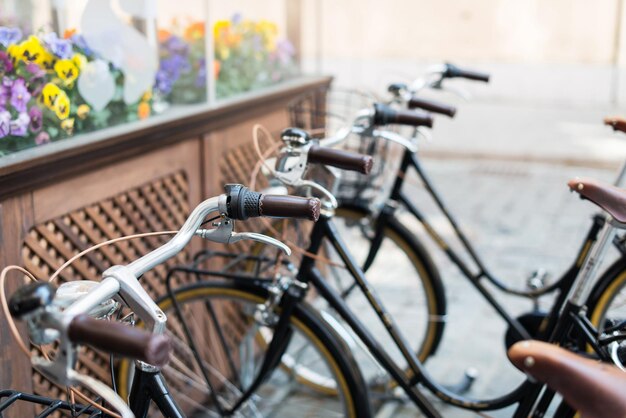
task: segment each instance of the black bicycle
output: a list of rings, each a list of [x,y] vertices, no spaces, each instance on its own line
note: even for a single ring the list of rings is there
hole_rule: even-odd
[[[10,391],[0,394],[9,398],[0,402],[0,409],[20,399],[47,406],[42,416],[46,416],[57,410],[76,410],[95,416],[102,412],[109,417],[119,413],[123,418],[152,416],[183,417],[188,415],[215,416],[265,416],[276,411],[276,398],[285,386],[279,372],[272,364],[260,365],[268,348],[254,333],[246,334],[245,309],[237,310],[238,321],[230,321],[230,333],[217,335],[211,333],[206,322],[189,321],[183,325],[165,314],[171,307],[165,297],[158,306],[136,280],[149,270],[180,252],[195,235],[213,242],[229,244],[248,240],[275,246],[289,254],[289,248],[275,239],[256,233],[234,232],[234,220],[260,216],[297,217],[316,220],[319,214],[319,200],[288,196],[273,196],[252,192],[240,185],[227,185],[225,194],[203,201],[192,213],[181,228],[169,242],[125,266],[114,266],[105,271],[101,282],[80,281],[63,283],[58,290],[48,283],[36,283],[22,287],[12,295],[8,305],[11,315],[27,321],[31,343],[39,345],[53,344],[51,351],[43,350],[42,355],[32,357],[33,367],[60,387],[78,386],[99,397],[96,403],[81,391],[86,406]],[[324,411],[335,411],[338,416],[367,416],[368,405],[364,397],[365,387],[356,364],[337,336],[319,325],[322,321],[314,311],[300,306],[290,319],[294,329],[290,334],[290,341],[301,341],[304,347],[318,347],[307,353],[306,361],[315,361],[319,369],[325,368],[324,382],[336,384],[338,394],[327,400]],[[76,370],[78,345],[87,345],[123,358],[113,380],[120,379],[113,388]],[[210,385],[206,387],[201,374],[202,356],[208,353],[213,338],[227,338],[232,342],[242,337],[242,344],[227,353],[238,357],[233,362],[216,361],[210,371]],[[197,318],[204,319],[202,303],[194,306],[193,301],[212,297],[210,291],[197,289],[180,295],[175,303]],[[310,395],[304,391],[291,399],[283,397],[280,406],[292,414],[301,409]],[[271,368],[264,381],[254,384],[254,395],[237,402],[248,389],[257,367]],[[252,295],[230,292],[229,297],[253,307],[269,293]],[[204,347],[185,345],[183,327],[187,332],[191,329],[202,333]],[[224,353],[210,351],[210,359],[219,359]],[[204,229],[200,225],[211,221],[216,228]],[[225,317],[229,314],[225,309],[217,316]],[[207,215],[217,213],[216,217],[205,220]],[[134,368],[130,359],[136,359]]]
[[[422,386],[446,402],[459,407],[474,410],[494,410],[517,404],[515,417],[526,417],[531,412],[537,416],[544,414],[554,395],[542,385],[527,381],[508,394],[492,399],[473,399],[461,395],[458,391],[437,383],[424,368],[413,347],[377,294],[347,246],[342,234],[332,220],[334,202],[326,190],[322,214],[310,233],[310,242],[299,265],[280,260],[278,271],[275,258],[264,255],[243,258],[212,252],[198,258],[198,265],[177,270],[194,275],[202,282],[193,286],[221,288],[220,293],[227,294],[228,289],[246,293],[261,293],[265,289],[273,289],[254,317],[270,317],[276,326],[285,325],[284,331],[278,327],[270,340],[260,333],[256,335],[276,351],[269,363],[288,372],[292,380],[309,386],[311,390],[330,395],[336,391],[336,386],[326,385],[318,378],[316,366],[290,363],[291,348],[287,323],[293,312],[309,294],[316,296],[312,303],[322,300],[328,305],[322,313],[327,326],[349,341],[354,335],[377,362],[406,394],[426,415],[435,417],[440,415],[420,390]],[[549,291],[560,290],[554,308],[546,315],[540,317],[539,326],[531,330],[521,321],[510,317],[484,287],[478,278],[472,281],[511,325],[510,343],[542,333],[543,339],[580,351],[590,347],[595,356],[605,361],[616,361],[619,344],[623,339],[624,322],[604,322],[604,330],[595,329],[584,308],[599,261],[618,230],[625,226],[610,216],[598,216],[576,263],[563,280],[547,289],[538,289],[528,296],[537,296]],[[312,161],[362,171],[364,156],[340,155],[316,146],[304,132],[290,128],[283,137],[287,144],[282,155],[293,162],[279,161],[276,166],[283,170],[283,179],[294,186],[307,163]],[[351,295],[339,293],[322,271],[328,271],[328,265],[318,265],[327,248],[323,244],[328,242],[338,256],[354,283],[348,293],[362,293],[393,342],[393,347],[381,344],[380,338],[372,333],[372,322],[363,322],[364,315],[361,310],[355,311],[346,301]],[[384,257],[386,253],[380,250],[385,239],[408,240],[411,236],[393,216],[393,206],[388,204],[386,223],[377,222],[370,237],[374,256]],[[375,110],[386,114],[373,116],[373,120],[398,121],[415,124],[423,123],[423,117],[405,113],[400,119],[396,111],[380,106]],[[223,256],[232,259],[225,270],[210,270],[198,267],[205,257]],[[235,267],[248,264],[253,259],[257,263],[252,275],[242,276]],[[564,402],[558,409],[555,416],[573,416],[573,411]],[[205,276],[222,276],[228,279],[202,283]],[[171,300],[179,299],[177,294],[188,290],[171,288]],[[398,351],[402,360],[408,365],[408,370],[394,359],[394,351]],[[372,393],[376,391],[375,382],[368,382]],[[592,183],[585,183],[584,190],[592,190]],[[214,321],[216,329],[228,326]],[[180,309],[181,322],[186,314]],[[359,245],[350,240],[350,248]],[[258,277],[262,273],[270,274],[265,278]],[[261,372],[255,379],[264,380]],[[401,182],[400,175],[393,193]],[[212,317],[211,309],[205,315]]]

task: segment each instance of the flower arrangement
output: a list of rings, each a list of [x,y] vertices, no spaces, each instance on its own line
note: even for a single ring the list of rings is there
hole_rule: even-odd
[[[13,152],[117,124],[146,118],[167,103],[196,103],[206,101],[207,90],[206,86],[205,33],[204,23],[195,21],[183,27],[175,21],[169,30],[160,30],[158,34],[159,67],[153,88],[145,93],[137,103],[128,104],[123,99],[124,73],[112,63],[105,60],[89,47],[84,37],[73,30],[65,32],[61,38],[54,32],[40,32],[27,36],[18,28],[0,27],[0,156]],[[229,20],[218,21],[213,28],[215,55],[213,71],[216,81],[216,95],[221,98],[273,84],[293,75],[296,71],[293,46],[287,40],[279,39],[277,25],[267,20],[245,20],[237,13]]]
[[[80,92],[78,77],[99,58],[88,46],[83,37],[73,31],[69,31],[61,38],[54,32],[37,34],[24,37],[21,30],[17,28],[0,27],[0,155],[6,154],[34,146],[69,137],[76,133],[89,131],[120,123],[147,117],[151,112],[151,95],[148,91],[139,103],[130,106],[121,101],[121,91],[116,91],[116,97],[102,109],[94,109]],[[109,72],[118,87],[123,84],[123,74],[110,63],[104,63],[103,71]]]
[[[292,44],[286,39],[278,39],[278,29],[275,23],[265,20],[254,21],[245,19],[239,14],[235,14],[230,20],[218,20],[214,26],[215,68],[217,84],[216,89],[216,95],[220,98],[262,87],[277,83],[295,74],[296,70],[294,59],[295,50]]]
[[[163,100],[172,103],[198,103],[206,100],[206,72],[204,24],[200,22],[191,24],[183,28],[174,20],[171,31],[162,29],[158,31],[160,65],[156,77],[155,90]]]

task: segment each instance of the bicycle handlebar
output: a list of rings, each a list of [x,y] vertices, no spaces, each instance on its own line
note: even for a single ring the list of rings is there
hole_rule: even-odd
[[[439,114],[445,115],[452,118],[455,116],[457,109],[453,106],[447,105],[443,103],[431,100],[428,100],[414,96],[413,96],[408,100],[407,105],[409,109],[413,109],[417,108]]]
[[[463,69],[455,65],[450,63],[446,63],[444,71],[442,73],[442,78],[463,78],[476,81],[489,82],[490,78],[489,74],[477,71],[471,70]]]
[[[69,339],[74,343],[87,345],[109,353],[140,360],[149,364],[161,367],[168,363],[171,349],[170,339],[166,335],[149,333],[140,329],[118,323],[94,319],[86,314],[80,314],[72,318],[67,330]]]
[[[619,117],[606,117],[604,120],[604,124],[612,127],[614,129],[613,130],[622,132],[626,133],[626,119]]]
[[[321,204],[319,199],[315,198],[305,198],[296,196],[280,195],[264,195],[258,192],[252,191],[242,185],[236,184],[226,184],[228,217],[238,220],[245,220],[252,217],[276,217],[299,218],[317,221],[319,217]]]
[[[369,174],[373,165],[373,160],[372,156],[347,151],[314,145],[308,150],[308,162],[332,166],[340,169],[358,172],[364,174]]]
[[[433,118],[429,115],[425,113],[420,113],[413,111],[399,110],[395,110],[385,105],[378,103],[374,104],[374,113],[373,120],[374,124],[379,125],[398,124],[418,127],[420,126],[433,127]]]

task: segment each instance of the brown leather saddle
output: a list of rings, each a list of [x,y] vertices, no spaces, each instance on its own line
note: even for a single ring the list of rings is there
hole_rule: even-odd
[[[536,341],[522,341],[513,345],[508,352],[509,358],[516,367],[560,393],[569,405],[580,412],[582,418],[610,417],[621,418],[626,417],[626,374],[615,366],[585,358],[552,344]]]
[[[606,117],[604,120],[605,125],[611,126],[615,131],[620,131],[624,133],[626,133],[626,119],[619,117]]]
[[[583,178],[574,178],[567,183],[570,189],[578,193],[583,197],[593,202],[611,215],[616,220],[622,223],[626,223],[626,190],[593,179]]]

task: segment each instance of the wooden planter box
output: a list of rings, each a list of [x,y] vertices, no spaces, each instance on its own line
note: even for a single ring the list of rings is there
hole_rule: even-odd
[[[331,83],[328,77],[304,77],[267,90],[224,102],[218,106],[171,110],[165,115],[137,125],[137,129],[129,131],[129,127],[119,127],[16,154],[0,159],[0,268],[12,264],[22,265],[41,278],[46,278],[73,254],[98,242],[132,233],[177,229],[193,207],[203,199],[220,193],[225,182],[246,182],[254,155],[251,149],[252,126],[259,122],[275,133],[290,124],[286,104],[303,93],[318,94]],[[60,392],[31,370],[29,361],[18,349],[3,318],[0,322],[0,388],[54,395]],[[89,279],[98,281],[100,273],[111,265],[128,262],[163,242],[166,238],[152,238],[125,243],[86,257],[66,271],[61,280]],[[83,366],[93,371],[100,378],[107,380],[108,359],[91,352],[82,361]],[[152,294],[163,294],[162,282],[166,267],[160,267],[146,275],[142,282]],[[6,283],[9,296],[21,282],[18,273],[12,273]],[[184,262],[188,256],[182,253],[174,262]]]

